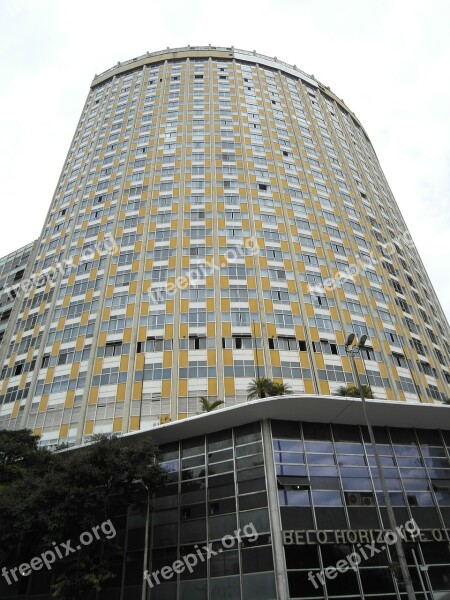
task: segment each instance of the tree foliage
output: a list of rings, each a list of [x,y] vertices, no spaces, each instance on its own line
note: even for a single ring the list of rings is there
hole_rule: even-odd
[[[353,385],[349,385],[347,386],[340,386],[336,391],[335,395],[340,396],[352,397],[356,398],[360,398],[360,393],[359,388]],[[374,399],[373,393],[369,385],[362,385],[363,395],[364,393],[364,398],[370,399]]]
[[[199,402],[202,408],[203,412],[210,412],[219,406],[225,403],[223,400],[218,400],[211,402],[209,402],[207,398],[203,396],[201,396],[199,400]]]
[[[149,494],[165,481],[165,473],[158,465],[158,451],[151,441],[135,441],[97,436],[92,444],[75,450],[53,453],[38,449],[36,440],[29,431],[0,432],[0,466],[5,477],[0,492],[0,567],[12,568],[24,563],[63,542],[72,540],[75,547],[81,534],[109,520],[115,531],[123,529],[128,508],[137,503],[146,504],[148,487]],[[92,591],[98,591],[115,576],[115,560],[122,552],[119,536],[108,539],[103,536],[77,552],[54,562],[52,566],[52,597],[61,600],[75,600]]]
[[[252,380],[247,389],[247,396],[248,400],[253,400],[259,398],[263,398],[273,396],[287,395],[292,393],[291,387],[287,384],[275,382],[268,378],[260,377]]]

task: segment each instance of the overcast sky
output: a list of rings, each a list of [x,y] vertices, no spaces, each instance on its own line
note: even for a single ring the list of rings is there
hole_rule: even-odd
[[[38,238],[94,74],[146,52],[189,45],[232,46],[275,56],[314,76],[345,101],[366,129],[446,313],[450,317],[449,243],[450,231],[450,4],[445,0],[228,0],[221,2],[198,0],[171,0],[155,2],[151,0],[78,0],[72,3],[52,0],[0,0],[0,210],[0,257]]]

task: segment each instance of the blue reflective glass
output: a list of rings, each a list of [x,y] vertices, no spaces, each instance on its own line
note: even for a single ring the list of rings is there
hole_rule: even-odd
[[[340,492],[334,491],[313,491],[312,493],[313,501],[315,506],[342,506],[342,498]]]

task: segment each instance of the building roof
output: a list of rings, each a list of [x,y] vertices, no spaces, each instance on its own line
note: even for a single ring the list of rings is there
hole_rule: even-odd
[[[151,432],[151,436],[157,444],[167,443],[229,428],[264,419],[331,423],[357,425],[364,425],[365,423],[361,400],[357,398],[315,395],[293,395],[261,399],[235,406],[217,410],[158,426],[146,431],[127,433],[123,437],[139,439]],[[377,426],[431,429],[450,429],[450,406],[439,404],[417,404],[395,401],[366,400],[366,405],[371,424]]]

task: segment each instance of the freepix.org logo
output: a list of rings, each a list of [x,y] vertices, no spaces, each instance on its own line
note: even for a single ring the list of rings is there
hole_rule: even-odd
[[[194,548],[195,552],[184,555],[180,559],[175,561],[170,565],[165,566],[159,570],[155,570],[150,574],[148,570],[144,571],[144,577],[151,589],[161,583],[160,577],[164,580],[170,580],[174,575],[182,573],[187,570],[192,574],[196,566],[222,553],[226,550],[233,548],[235,544],[244,541],[255,542],[258,538],[258,534],[253,523],[249,523],[242,528],[237,529],[233,534],[228,534],[223,537],[218,544],[209,543],[203,546],[195,545]]]
[[[116,535],[116,531],[114,526],[110,519],[108,520],[99,525],[92,527],[92,531],[86,531],[80,534],[79,539],[79,543],[73,546],[70,539],[60,543],[52,542],[53,547],[34,557],[27,563],[22,563],[19,567],[14,567],[8,570],[3,566],[1,574],[9,586],[18,580],[18,576],[27,577],[34,571],[39,571],[45,567],[50,571],[53,563],[81,550],[83,546],[89,546],[93,541],[101,539],[101,533],[108,539],[113,539]]]

